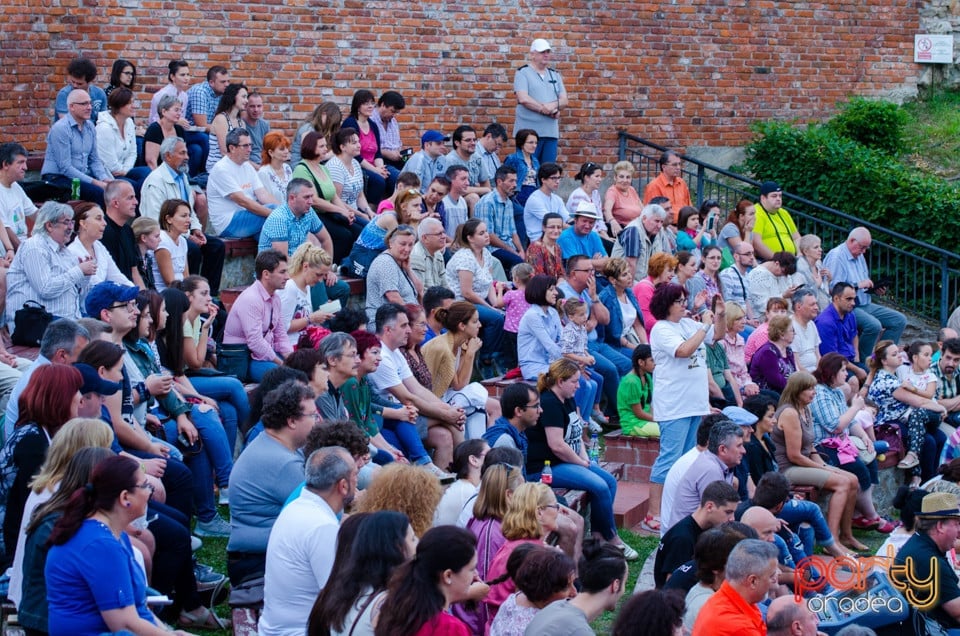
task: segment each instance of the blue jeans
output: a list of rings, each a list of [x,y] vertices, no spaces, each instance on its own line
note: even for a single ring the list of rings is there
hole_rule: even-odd
[[[379,173],[370,171],[363,169],[363,173],[365,181],[364,194],[371,209],[375,210],[380,202],[393,194],[395,187],[397,178],[399,174],[399,170],[391,166],[386,166],[388,173],[388,178],[382,177]]]
[[[544,137],[539,137],[537,148],[533,155],[539,160],[541,166],[547,162],[556,162],[558,154],[558,138]]]
[[[237,378],[230,376],[195,376],[190,378],[191,382],[196,390],[203,396],[216,400],[220,408],[220,416],[228,441],[232,457],[236,444],[238,427],[239,423],[246,423],[250,416],[250,404],[242,383]]]
[[[607,400],[604,413],[608,416],[617,414],[617,391],[622,377],[629,373],[632,367],[630,359],[607,344],[597,341],[589,341],[588,350],[596,361],[592,368],[603,377],[603,384],[602,389]]]
[[[381,433],[388,443],[401,450],[406,458],[413,464],[425,464],[430,463],[431,459],[422,442],[416,425],[406,421],[398,421],[384,418]]]
[[[580,381],[577,391],[574,397],[575,402],[583,418],[589,418],[592,412],[598,396],[598,381],[594,379],[593,375],[589,370],[585,373],[581,374]],[[602,377],[598,376],[601,383],[603,382]]]
[[[591,462],[589,468],[567,463],[559,463],[552,468],[553,476],[553,487],[560,488],[569,488],[587,491],[590,497],[591,521],[591,530],[600,533],[605,540],[612,540],[616,535],[616,528],[613,510],[613,504],[617,489],[617,480],[610,474],[595,463]]]
[[[192,177],[204,172],[209,149],[209,133],[202,131],[184,131],[184,139],[186,143],[189,156],[189,175]]]
[[[262,379],[265,373],[277,367],[276,363],[272,361],[251,360],[249,372],[250,378],[253,382],[259,383]]]
[[[500,357],[500,351],[502,343],[502,335],[505,317],[503,312],[492,308],[486,305],[475,305],[478,311],[480,320],[482,324],[482,339],[483,343],[479,353],[479,358],[482,362]]]
[[[815,543],[825,547],[832,545],[835,541],[822,512],[818,505],[810,501],[790,498],[785,504],[777,516],[787,522],[790,526],[800,537],[806,553],[812,556]]]
[[[873,349],[880,337],[882,331],[884,339],[889,339],[896,343],[898,343],[906,325],[906,317],[898,311],[872,303],[856,307],[854,311],[859,333],[859,348],[860,360],[866,361],[873,353]]]
[[[210,521],[216,514],[216,505],[213,492],[215,474],[217,484],[222,488],[228,485],[233,463],[231,450],[228,446],[227,437],[213,408],[202,413],[198,405],[194,405],[190,415],[192,421],[197,429],[203,444],[203,451],[194,456],[185,458],[185,462],[193,475],[193,497],[198,519],[202,521]],[[178,434],[176,421],[171,419],[165,423],[164,427],[168,440],[176,440]]]
[[[701,416],[693,416],[672,420],[660,421],[660,452],[651,470],[650,482],[664,484],[667,473],[680,457],[684,453],[696,444],[696,433],[701,420]]]
[[[220,234],[221,237],[245,238],[258,235],[261,230],[266,218],[257,215],[243,208],[238,208],[233,214],[231,221],[228,225]],[[266,207],[272,208],[276,207],[273,203]]]
[[[192,473],[184,463],[170,458],[166,458],[166,467],[161,479],[167,494],[166,505],[178,511],[188,519],[193,515]],[[147,452],[129,448],[123,449],[132,455],[141,459],[162,459],[160,456]]]
[[[81,181],[80,186],[80,200],[96,203],[102,209],[106,209],[104,201],[104,189],[89,183]],[[72,187],[72,179],[62,175],[52,174],[42,175],[48,181],[59,187],[65,188],[69,192]]]

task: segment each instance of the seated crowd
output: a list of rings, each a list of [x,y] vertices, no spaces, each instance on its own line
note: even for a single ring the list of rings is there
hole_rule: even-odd
[[[724,220],[715,200],[694,208],[677,153],[667,151],[641,198],[630,162],[615,163],[615,183],[601,195],[602,165],[583,163],[567,201],[558,194],[563,167],[536,159],[537,131],[515,131],[516,153],[498,156],[508,134],[502,125],[422,131],[419,151],[403,152],[396,115],[406,106],[402,94],[356,91],[346,118],[332,102],[321,103],[290,139],[264,119],[264,97],[215,66],[192,88],[188,63],[171,61],[167,85],[152,97],[142,153],[137,151],[133,63],[118,59],[107,95],[91,84],[97,69],[82,59],[71,62],[41,171],[46,182],[71,190],[77,200],[34,206],[21,189],[28,153],[17,143],[0,144],[2,318],[15,343],[40,345],[36,362],[13,356],[0,338],[0,404],[6,412],[0,460],[1,546],[21,624],[33,633],[163,633],[166,621],[186,629],[227,627],[211,607],[222,600],[227,578],[192,558],[200,537],[223,537],[233,605],[260,608],[259,633],[498,634],[592,633],[587,622],[618,604],[635,551],[618,537],[613,508],[618,482],[598,461],[596,437],[605,427],[660,440],[645,528],[663,535],[654,566],[658,589],[631,597],[612,632],[625,635],[642,614],[654,633],[788,633],[795,622],[810,621],[806,607],[778,598],[759,611],[766,594],[791,597],[795,569],[817,546],[839,558],[865,549],[852,529],[894,530],[873,503],[879,460],[893,431],[911,489],[935,478],[941,463],[960,455],[960,434],[947,439],[938,424],[960,420],[959,335],[945,329],[939,342],[898,347],[905,316],[876,302],[864,255],[872,237],[860,226],[824,256],[819,237],[799,234],[775,182],[762,183],[759,202],[740,201]],[[226,239],[249,237],[258,243],[253,280],[227,309],[219,300]],[[590,536],[584,541],[584,521],[546,485],[588,493]],[[832,493],[826,511],[789,493],[797,485]],[[341,274],[366,279],[362,306],[354,306]],[[494,401],[480,381],[504,374],[515,381]],[[48,311],[45,327],[28,323],[33,303]],[[940,502],[923,500],[923,513],[940,520]],[[146,604],[155,593],[171,598],[166,608]]]

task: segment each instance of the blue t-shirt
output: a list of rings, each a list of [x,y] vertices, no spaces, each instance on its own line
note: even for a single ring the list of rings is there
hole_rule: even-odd
[[[569,227],[563,231],[557,241],[561,248],[565,259],[577,255],[582,255],[592,258],[598,253],[602,256],[606,256],[606,251],[599,236],[595,231],[591,231],[583,236],[577,235],[573,228]]]
[[[97,520],[86,519],[73,537],[63,545],[51,547],[45,567],[49,609],[49,632],[51,636],[93,636],[110,631],[100,612],[134,606],[140,618],[153,623],[155,619],[146,604],[146,581],[142,570],[135,560],[132,547],[126,534],[122,532],[119,542],[109,529]]]

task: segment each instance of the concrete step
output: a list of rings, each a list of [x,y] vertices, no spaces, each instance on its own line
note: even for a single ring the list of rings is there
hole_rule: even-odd
[[[647,513],[649,502],[649,488],[648,484],[621,481],[618,485],[616,497],[614,503],[614,516],[618,527],[633,528],[642,522]]]

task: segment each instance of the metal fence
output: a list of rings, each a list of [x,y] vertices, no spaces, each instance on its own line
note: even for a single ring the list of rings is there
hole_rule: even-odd
[[[846,239],[849,230],[856,226],[869,228],[873,241],[866,256],[873,280],[886,279],[891,283],[882,302],[893,304],[917,317],[944,325],[960,291],[960,255],[793,194],[783,192],[784,208],[791,213],[801,234],[815,234],[821,238],[825,253]],[[741,198],[758,201],[760,182],[683,155],[684,164],[683,173],[696,206],[708,199],[716,200],[724,211],[732,209]],[[619,160],[628,160],[638,168],[638,192],[660,172],[658,162],[660,155],[667,148],[619,130]]]

